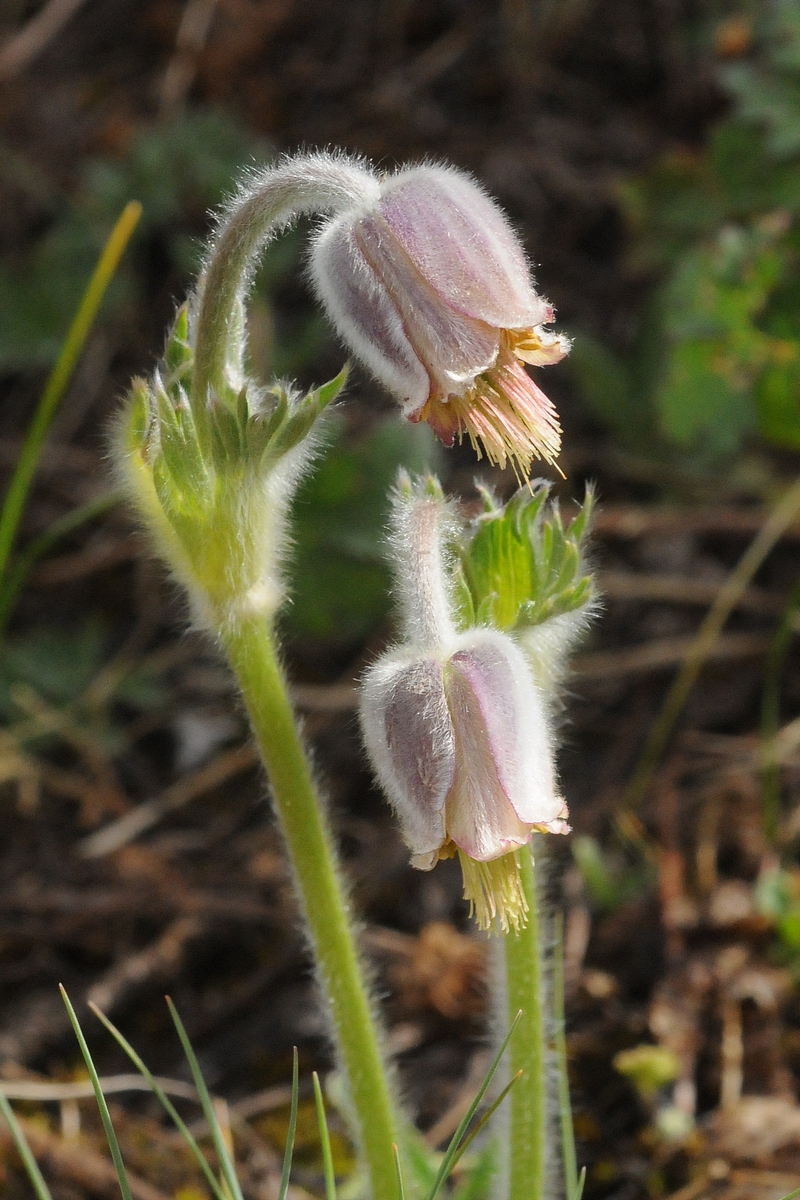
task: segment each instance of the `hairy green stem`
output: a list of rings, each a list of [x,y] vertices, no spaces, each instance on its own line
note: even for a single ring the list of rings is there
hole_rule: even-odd
[[[202,411],[212,393],[224,398],[226,390],[226,366],[230,361],[232,347],[237,347],[236,358],[241,356],[241,341],[235,325],[240,318],[239,307],[246,297],[257,258],[272,236],[300,215],[311,213],[337,213],[376,197],[378,185],[374,177],[359,164],[334,155],[313,154],[300,159],[286,159],[247,180],[225,214],[200,281],[195,302],[197,315],[192,389],[196,410]]]
[[[529,846],[517,851],[525,895],[529,906],[528,924],[516,934],[510,933],[505,938],[507,1019],[509,1023],[522,1013],[509,1047],[511,1077],[522,1069],[523,1075],[518,1085],[511,1090],[508,1133],[507,1200],[543,1200],[545,1193],[547,1110],[546,1064],[547,1050],[546,1008],[544,996],[541,935],[534,861]]]
[[[221,640],[238,679],[260,751],[264,761],[330,1009],[340,1056],[347,1075],[360,1145],[370,1180],[372,1200],[396,1200],[397,1182],[393,1148],[400,1132],[351,926],[348,901],[336,869],[331,838],[296,725],[267,621],[262,615],[242,620],[220,632]]]

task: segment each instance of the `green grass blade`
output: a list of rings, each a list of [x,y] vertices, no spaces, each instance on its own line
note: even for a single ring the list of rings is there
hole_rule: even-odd
[[[493,1142],[483,1148],[465,1180],[461,1184],[453,1194],[452,1200],[485,1200],[492,1193],[492,1182],[496,1179],[497,1165],[497,1146]]]
[[[149,1084],[151,1088],[185,1140],[217,1200],[230,1200],[228,1193],[222,1189],[198,1144],[173,1104],[141,1058],[124,1036],[95,1004],[90,1003],[89,1008],[98,1018]],[[284,1200],[283,1195],[278,1200]]]
[[[397,1177],[398,1189],[398,1200],[405,1200],[405,1189],[399,1152],[397,1144],[393,1144],[392,1148]]]
[[[482,1132],[511,1090],[523,1075],[524,1071],[520,1069],[504,1088],[475,1125],[464,1138],[456,1150],[450,1165],[451,1173],[477,1136]]]
[[[116,271],[123,253],[141,216],[142,206],[133,200],[125,207],[105,245],[79,306],[54,367],[47,381],[29,429],[0,514],[0,590],[3,583],[9,558],[44,442],[58,404],[70,380],[106,290]]]
[[[204,1114],[209,1126],[224,1180],[234,1200],[243,1200],[241,1189],[215,1110],[196,1057],[183,1024],[171,999],[167,997],[167,1004],[190,1068]]]
[[[38,1200],[52,1200],[52,1196],[33,1155],[24,1134],[6,1097],[0,1091],[0,1110],[8,1125],[16,1147]]]
[[[75,1011],[63,986],[59,984],[59,989],[66,1007],[77,1040],[88,1071],[116,1172],[123,1200],[133,1200],[119,1145],[96,1069]]]
[[[109,491],[72,510],[54,522],[38,537],[31,542],[19,556],[9,570],[5,584],[0,591],[0,635],[4,631],[17,600],[35,563],[62,539],[90,521],[103,514],[119,503],[123,497],[122,491]]]
[[[473,1101],[455,1132],[441,1163],[436,1179],[426,1200],[434,1200],[447,1178],[452,1168],[453,1162],[470,1124],[498,1068],[522,1014],[520,1010],[512,1023]]]
[[[288,1130],[280,1185],[278,1195],[278,1200],[285,1200],[288,1191],[296,1132],[299,1102],[299,1064],[297,1047],[293,1048],[293,1062],[292,1085],[290,1113]]]
[[[312,1077],[313,1081],[315,1101],[319,1125],[321,1147],[323,1162],[326,1200],[336,1200],[336,1186],[334,1168],[328,1127],[321,1087],[317,1072],[313,1072]]]
[[[585,1186],[587,1169],[584,1165],[581,1169],[577,1184],[575,1195],[575,1200],[582,1200],[583,1191]],[[800,1195],[800,1188],[797,1192],[793,1193],[794,1197]],[[785,1198],[785,1200],[791,1200],[791,1196],[790,1198]]]
[[[578,1200],[580,1196],[573,1122],[569,1083],[567,1050],[565,1028],[563,932],[563,914],[559,913],[556,919],[553,977],[554,1038],[556,1057],[558,1093],[563,1169],[567,1200]]]

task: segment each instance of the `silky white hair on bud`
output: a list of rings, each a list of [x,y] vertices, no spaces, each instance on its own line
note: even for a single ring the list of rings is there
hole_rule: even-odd
[[[454,504],[444,498],[437,482],[430,478],[413,481],[405,471],[401,471],[394,491],[388,538],[390,556],[395,565],[393,591],[398,610],[404,642],[417,648],[444,650],[452,643],[456,635],[451,567],[453,555],[451,547],[463,526]]]

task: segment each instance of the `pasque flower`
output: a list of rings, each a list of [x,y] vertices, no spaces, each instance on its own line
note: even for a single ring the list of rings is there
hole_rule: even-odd
[[[545,328],[553,321],[553,309],[534,289],[526,256],[505,215],[471,178],[451,168],[418,165],[383,178],[374,196],[339,213],[320,227],[312,252],[311,269],[317,292],[337,330],[359,358],[400,399],[405,415],[412,421],[426,420],[446,445],[466,434],[478,452],[484,451],[491,462],[504,467],[508,459],[525,478],[535,457],[553,463],[560,449],[560,428],[555,408],[522,366],[526,363],[539,366],[558,362],[569,350],[569,340]]]
[[[534,831],[567,832],[566,807],[557,790],[545,706],[522,652],[509,635],[484,627],[458,632],[454,625],[443,546],[452,518],[443,497],[432,487],[414,487],[406,479],[397,493],[395,509],[395,541],[399,559],[398,584],[407,641],[381,658],[368,671],[362,683],[361,720],[366,746],[379,778],[398,816],[415,867],[429,871],[439,859],[459,854],[466,894],[482,927],[518,928],[525,923],[527,907],[514,851],[528,843]]]
[[[427,422],[447,445],[466,434],[477,451],[502,467],[510,461],[519,476],[527,478],[533,459],[555,460],[561,444],[557,411],[522,365],[542,366],[560,361],[570,348],[568,340],[550,330],[554,310],[536,291],[522,246],[504,214],[475,181],[454,168],[421,164],[380,177],[366,162],[340,154],[315,153],[288,156],[265,170],[248,174],[223,215],[190,309],[190,335],[196,354],[192,402],[201,406],[238,394],[245,381],[243,308],[259,254],[266,242],[303,213],[320,217],[311,252],[310,269],[317,295],[343,340],[397,398],[407,419]]]

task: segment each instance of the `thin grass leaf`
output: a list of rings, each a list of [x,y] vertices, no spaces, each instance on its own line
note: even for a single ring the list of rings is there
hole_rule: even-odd
[[[492,1182],[496,1178],[497,1164],[497,1145],[493,1142],[489,1142],[481,1151],[465,1179],[453,1194],[452,1200],[485,1200],[491,1194]]]
[[[579,1200],[580,1194],[569,1083],[567,1051],[565,1029],[563,931],[563,914],[558,913],[555,923],[555,946],[553,964],[553,1001],[554,1033],[563,1169],[567,1200]]]
[[[0,513],[0,591],[3,583],[8,562],[44,442],[59,402],[70,380],[108,286],[115,274],[121,258],[141,215],[142,206],[133,200],[126,206],[108,238],[79,306],[54,367],[47,381],[28,431]]]
[[[780,1199],[782,1200],[797,1200],[798,1197],[800,1197],[800,1188],[793,1191],[785,1196]]]
[[[0,1110],[8,1125],[16,1147],[38,1200],[54,1200],[33,1155],[24,1134],[6,1097],[0,1091]]]
[[[96,1069],[76,1014],[63,985],[58,986],[89,1074],[117,1176],[123,1200],[133,1200],[119,1145]]]
[[[123,499],[122,491],[109,491],[68,512],[49,526],[40,536],[34,539],[16,559],[9,570],[5,584],[0,591],[0,635],[4,631],[27,578],[36,562],[61,540],[85,524],[108,511]]]
[[[455,1132],[445,1153],[432,1189],[426,1200],[434,1200],[451,1171],[454,1159],[469,1126],[497,1070],[522,1014],[520,1009],[511,1025],[473,1101]]]
[[[229,1200],[229,1194],[222,1189],[196,1140],[187,1127],[171,1101],[141,1058],[124,1036],[95,1004],[90,1002],[89,1008],[105,1027],[145,1079],[174,1123],[189,1147],[205,1178],[218,1200]],[[278,1200],[285,1200],[282,1195]]]
[[[405,1189],[399,1152],[397,1144],[393,1142],[392,1149],[397,1177],[398,1189],[398,1200],[405,1200]]]
[[[328,1127],[321,1087],[317,1072],[313,1072],[312,1076],[314,1089],[315,1102],[319,1126],[325,1185],[326,1200],[336,1200],[336,1182]]]
[[[224,1180],[234,1200],[244,1200],[231,1157],[215,1110],[196,1057],[180,1017],[170,997],[166,997],[166,1001],[190,1068],[204,1114],[208,1123]]]
[[[587,1169],[585,1164],[581,1169],[575,1194],[575,1200],[582,1200],[582,1197],[586,1181]],[[800,1189],[794,1193],[794,1197],[800,1194]],[[791,1200],[791,1196],[790,1198],[785,1198],[785,1200]]]
[[[454,1154],[449,1170],[452,1172],[475,1139],[484,1129],[513,1087],[525,1073],[521,1068],[504,1088],[475,1125],[466,1136]]]
[[[292,1162],[295,1141],[299,1101],[299,1063],[297,1046],[293,1050],[293,1066],[291,1100],[289,1123],[280,1185],[278,1195],[278,1200],[285,1200],[288,1191]]]

